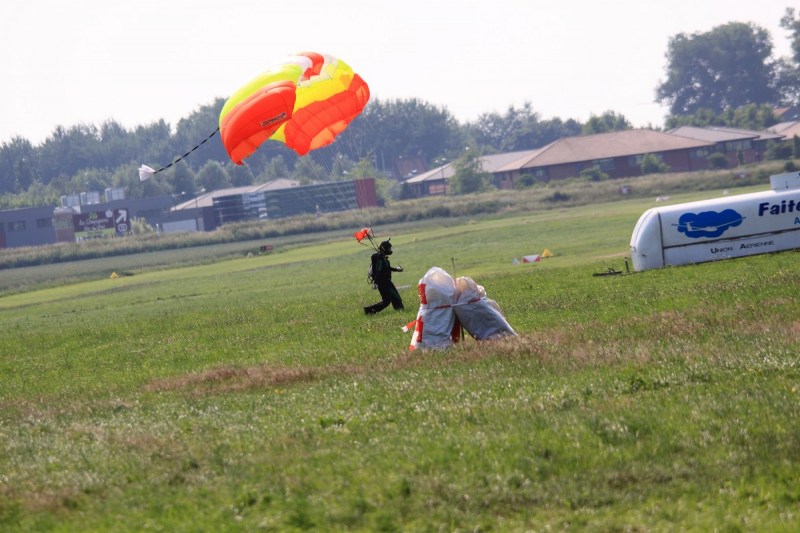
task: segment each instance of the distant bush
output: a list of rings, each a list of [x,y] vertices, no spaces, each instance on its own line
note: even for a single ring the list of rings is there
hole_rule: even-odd
[[[719,152],[715,152],[707,157],[708,164],[710,169],[716,169],[716,170],[728,168],[728,161],[726,157],[723,153]]]
[[[660,173],[664,173],[668,171],[669,167],[661,158],[654,154],[647,154],[642,158],[641,167],[642,175]]]
[[[570,195],[564,193],[557,191],[542,199],[546,202],[553,203],[559,202],[563,202],[567,201],[571,199]]]
[[[609,179],[609,175],[601,170],[599,166],[595,165],[594,166],[584,169],[580,172],[580,177],[581,177],[590,181],[604,181]]]
[[[528,173],[524,173],[515,180],[514,187],[517,189],[522,189],[529,188],[537,184],[539,180],[532,174]]]
[[[792,158],[794,150],[793,147],[793,143],[789,142],[769,142],[765,157],[770,160],[784,160]]]

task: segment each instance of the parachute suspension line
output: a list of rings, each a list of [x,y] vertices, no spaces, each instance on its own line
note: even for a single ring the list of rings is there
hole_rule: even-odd
[[[204,144],[220,131],[220,127],[218,127],[202,141],[187,152],[162,168],[155,170],[146,165],[142,165],[138,170],[139,170],[140,181],[144,181],[153,175],[169,168],[187,157]]]
[[[350,180],[344,181],[336,180],[330,183],[332,200],[338,204],[342,210],[348,211],[354,215],[359,225],[363,227],[371,227],[371,224],[361,207],[364,203],[362,199],[363,194],[355,180]]]
[[[358,128],[353,128],[351,125],[341,138],[343,145],[347,147],[356,164],[360,163],[364,155],[370,155],[365,153],[364,144],[365,137]],[[365,191],[356,187],[355,194],[357,204],[356,209],[357,215],[362,225],[366,227],[372,228],[371,214],[369,210],[363,210],[357,205],[367,205]],[[373,167],[377,173],[377,162],[373,160]],[[358,122],[361,117],[356,117],[353,122]]]
[[[375,242],[373,237],[371,227],[370,230],[368,234],[368,239],[371,244],[372,248],[377,252],[379,251],[379,247],[378,246]]]
[[[337,183],[336,187],[341,203],[350,202],[353,194],[356,204],[347,208],[352,209],[359,224],[364,228],[368,230],[366,236],[371,245],[361,242],[366,246],[371,247],[374,251],[378,252],[378,246],[374,240],[374,236],[372,232],[372,219],[371,212],[367,209],[362,209],[359,205],[359,198],[364,194],[359,192],[359,188],[355,184],[354,180],[350,180],[353,184],[353,188],[343,182]],[[354,164],[358,165],[361,160],[362,151],[357,142],[357,138],[353,136],[351,130],[341,136],[339,145]]]
[[[363,137],[357,133],[355,129],[349,128],[340,138],[340,145],[355,164],[358,165],[361,161],[364,152],[363,147]],[[364,195],[364,191],[356,187],[354,191],[356,204],[355,209],[357,217],[362,226],[372,228],[371,216],[368,211],[361,210],[360,205],[366,205],[366,199]],[[339,188],[341,194],[344,198],[347,192],[348,192],[342,184]],[[355,121],[359,120],[358,116]]]
[[[336,202],[340,208],[347,210],[347,207],[343,205],[341,201],[338,197],[337,191],[333,188],[330,179],[331,171],[332,170],[325,165],[319,164],[313,154],[308,154],[304,157],[308,158],[315,163],[310,166],[311,176],[318,183],[327,184],[332,187],[328,190],[326,190],[324,196],[321,195],[318,197],[324,201],[330,199]],[[304,199],[305,202],[312,208],[316,208],[315,203]],[[318,166],[328,173],[325,174],[316,167]],[[316,150],[320,152],[327,149],[327,147]]]
[[[326,164],[319,164],[320,169],[315,166],[311,166],[313,177],[319,182],[327,185],[325,196],[330,204],[335,204],[341,211],[349,211],[354,214],[359,224],[363,227],[372,227],[360,206],[363,202],[363,194],[356,185],[354,180],[331,180],[337,155],[337,151],[330,145],[315,151],[319,154],[327,152],[330,158],[323,158]],[[305,157],[316,159],[310,154]],[[348,146],[339,142],[338,146]],[[308,202],[311,208],[316,207]],[[330,159],[331,163],[326,163]]]

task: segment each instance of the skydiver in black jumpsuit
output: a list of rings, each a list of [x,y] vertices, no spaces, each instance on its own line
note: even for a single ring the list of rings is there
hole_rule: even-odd
[[[381,295],[382,301],[370,306],[364,307],[364,312],[368,315],[380,312],[391,304],[395,310],[403,310],[404,306],[401,298],[396,288],[391,279],[392,272],[404,272],[402,267],[392,267],[387,257],[392,254],[392,246],[389,240],[381,242],[376,253],[372,255],[371,260],[373,281]]]

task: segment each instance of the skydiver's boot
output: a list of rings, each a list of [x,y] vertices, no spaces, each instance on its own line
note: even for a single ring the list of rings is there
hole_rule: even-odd
[[[367,315],[373,315],[378,313],[384,309],[389,305],[389,302],[380,302],[370,306],[364,307],[364,313]]]

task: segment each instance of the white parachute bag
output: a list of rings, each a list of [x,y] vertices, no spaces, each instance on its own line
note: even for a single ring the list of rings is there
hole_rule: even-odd
[[[403,330],[408,331],[413,326],[414,330],[409,349],[422,349],[447,348],[459,340],[460,326],[457,321],[453,308],[455,300],[455,284],[453,278],[445,271],[438,267],[431,267],[419,282],[418,289],[420,305],[416,320],[406,326]]]
[[[468,277],[460,277],[455,281],[456,293],[454,309],[457,320],[470,335],[477,340],[484,340],[493,339],[505,336],[518,336],[504,316],[499,306],[494,300],[487,298],[485,288]]]

